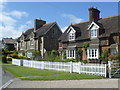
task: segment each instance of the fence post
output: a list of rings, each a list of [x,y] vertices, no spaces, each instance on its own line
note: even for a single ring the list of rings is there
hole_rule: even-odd
[[[108,73],[110,79],[111,77],[111,61],[108,61]]]
[[[79,62],[79,75],[81,72],[81,62]]]
[[[105,63],[105,77],[107,77],[107,65]]]
[[[74,72],[73,71],[73,64],[71,60],[70,65],[70,73]]]

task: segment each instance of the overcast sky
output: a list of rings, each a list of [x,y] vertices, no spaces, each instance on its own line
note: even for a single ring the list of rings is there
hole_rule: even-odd
[[[56,21],[62,30],[63,32],[67,26],[71,24],[87,21],[89,20],[89,15],[88,8],[92,6],[95,7],[96,7],[101,11],[100,16],[101,17],[106,17],[119,14],[118,13],[118,3],[116,2],[96,2],[60,2],[57,3],[53,2],[17,2],[8,2],[4,3],[0,3],[0,9],[1,7],[2,11],[0,11],[0,39],[2,39],[4,37],[11,37],[15,38],[19,37],[21,33],[29,28],[31,28],[33,27],[34,19],[39,18],[43,19],[44,20],[48,23]]]

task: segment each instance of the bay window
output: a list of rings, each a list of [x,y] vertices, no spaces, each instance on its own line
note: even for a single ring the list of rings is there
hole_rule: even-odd
[[[69,49],[71,50],[66,50],[67,59],[73,58],[74,60],[76,55],[76,50],[74,49]]]
[[[98,49],[96,48],[91,48],[93,49],[88,49],[87,51],[88,55],[88,59],[98,59],[99,55]]]

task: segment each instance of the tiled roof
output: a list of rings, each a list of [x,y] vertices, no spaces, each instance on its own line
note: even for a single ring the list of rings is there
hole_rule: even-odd
[[[45,24],[37,30],[36,31],[36,37],[34,38],[37,38],[45,34],[46,34],[47,30],[48,32],[49,30],[52,26],[56,24],[56,22],[50,22],[52,23]],[[22,34],[17,40],[18,41],[20,41],[20,39],[24,34],[24,40],[29,40],[29,38],[32,32],[34,32],[34,28],[31,28],[29,29]]]
[[[16,39],[8,38],[4,38],[2,39],[3,43],[8,44],[12,44],[16,43]]]
[[[111,33],[118,33],[119,32],[120,34],[120,30],[117,28],[120,28],[120,25],[118,25],[118,18],[120,18],[120,15],[116,15],[114,16],[106,17],[101,19],[97,22],[96,22],[100,27],[100,29],[104,29],[105,31],[105,33],[103,33],[97,37],[99,37],[99,38],[103,37],[107,37],[110,36]],[[68,41],[68,32],[67,32],[69,27],[72,26],[76,31],[76,36],[77,34],[76,40],[80,40],[89,39],[90,38],[89,33],[89,32],[88,28],[91,23],[90,21],[86,21],[88,22],[83,22],[75,24],[69,26],[66,30],[61,36],[59,39],[60,40],[64,42],[64,41]]]

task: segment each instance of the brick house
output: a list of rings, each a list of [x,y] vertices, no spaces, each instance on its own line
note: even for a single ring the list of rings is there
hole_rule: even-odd
[[[16,50],[17,46],[17,42],[16,39],[10,38],[3,38],[2,41],[3,46],[5,47],[9,47],[11,51]]]
[[[100,11],[97,9],[92,7],[88,9],[89,11],[89,21],[79,23],[75,24],[71,24],[65,31],[61,36],[59,39],[59,51],[62,56],[63,56],[64,53],[66,53],[66,58],[68,59],[72,58],[76,59],[78,55],[77,56],[77,51],[79,48],[83,51],[82,56],[82,60],[91,59],[99,59],[100,56],[102,52],[106,49],[108,49],[110,54],[112,55],[117,53],[120,52],[120,28],[119,30],[120,25],[118,25],[118,18],[120,18],[120,15],[110,16],[111,17],[100,18]],[[87,49],[87,56],[85,53],[85,49],[84,51],[83,44],[84,42],[88,42],[89,43],[89,47]]]
[[[44,57],[45,53],[49,52],[53,50],[58,50],[58,39],[61,35],[62,34],[61,30],[56,22],[53,22],[46,24],[46,21],[39,19],[35,19],[34,22],[34,28],[31,28],[26,31],[23,33],[22,34],[18,39],[17,42],[18,40],[17,47],[19,48],[17,48],[19,52],[19,54],[23,54],[21,55],[25,54],[28,58],[31,58],[32,56],[32,51],[35,50],[40,51],[42,57]]]

